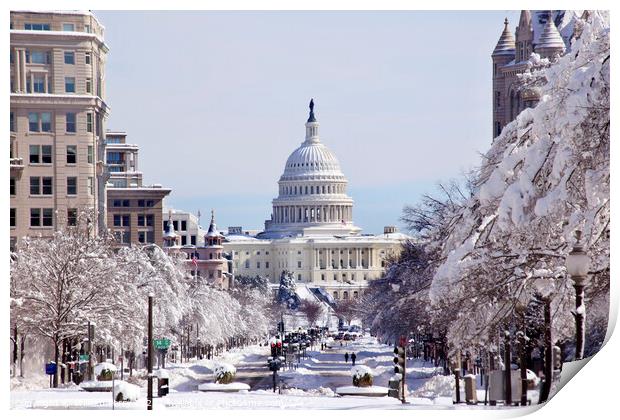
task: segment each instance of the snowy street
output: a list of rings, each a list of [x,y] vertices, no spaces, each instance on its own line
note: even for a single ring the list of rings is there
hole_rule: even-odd
[[[197,408],[308,408],[341,409],[364,408],[402,408],[400,401],[389,397],[338,397],[334,391],[338,386],[351,385],[351,361],[345,363],[344,352],[357,353],[356,365],[365,365],[373,369],[375,385],[386,386],[393,369],[393,347],[376,343],[374,337],[364,337],[354,342],[347,342],[341,347],[336,340],[333,349],[322,351],[307,351],[307,358],[302,359],[297,369],[281,371],[282,394],[272,392],[272,377],[266,366],[268,347],[251,346],[226,353],[216,360],[201,360],[180,364],[170,364],[168,368],[171,390],[170,395],[154,399],[154,409]],[[15,390],[11,392],[11,408],[78,408],[112,409],[112,392],[85,392],[74,386],[70,388],[54,390],[47,389]],[[440,373],[440,369],[416,360],[409,360],[408,367],[409,408],[437,405],[452,407],[452,377],[432,376]],[[218,362],[232,363],[237,369],[236,381],[250,384],[251,391],[235,393],[203,392],[197,390],[199,384],[213,381],[213,365]],[[146,405],[146,385],[142,383],[140,399],[135,402],[115,403],[115,409],[144,409]]]

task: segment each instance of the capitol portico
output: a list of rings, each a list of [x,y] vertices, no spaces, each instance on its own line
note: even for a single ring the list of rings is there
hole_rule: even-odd
[[[283,173],[278,182],[278,196],[272,200],[272,215],[265,223],[265,230],[254,236],[229,231],[224,242],[224,251],[232,253],[234,275],[261,276],[269,277],[272,283],[278,283],[280,275],[284,270],[293,272],[297,282],[321,288],[337,299],[355,298],[362,293],[369,281],[380,277],[384,270],[387,259],[400,253],[403,241],[410,238],[406,235],[396,232],[394,227],[386,227],[382,235],[361,234],[361,229],[353,224],[353,200],[346,192],[348,182],[335,155],[319,140],[319,125],[314,112],[314,102],[311,100],[309,117],[305,125],[306,131],[304,142],[288,157]]]

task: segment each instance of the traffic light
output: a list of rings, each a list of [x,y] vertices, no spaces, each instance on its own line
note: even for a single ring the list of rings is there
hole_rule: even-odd
[[[395,358],[393,359],[394,363],[394,372],[401,375],[401,377],[404,375],[405,371],[406,355],[406,351],[404,346],[396,346],[394,349]]]

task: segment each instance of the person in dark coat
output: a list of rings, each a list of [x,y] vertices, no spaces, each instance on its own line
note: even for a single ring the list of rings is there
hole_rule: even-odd
[[[351,355],[352,364],[354,367],[356,359],[356,354],[353,352]]]
[[[345,363],[348,363],[349,358],[349,354],[347,351],[344,356],[345,360]]]

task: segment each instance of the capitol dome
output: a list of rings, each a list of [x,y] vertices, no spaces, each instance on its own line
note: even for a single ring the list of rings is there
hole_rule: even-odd
[[[353,199],[346,194],[347,180],[341,170],[338,159],[319,139],[319,125],[314,114],[314,101],[311,100],[309,117],[306,123],[306,138],[299,147],[292,152],[286,162],[284,171],[279,180],[279,196],[273,200],[273,212],[270,220],[265,221],[265,231],[260,236],[268,238],[303,236],[316,234],[339,235],[357,234],[361,230],[353,225],[352,218]]]

